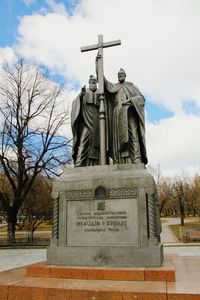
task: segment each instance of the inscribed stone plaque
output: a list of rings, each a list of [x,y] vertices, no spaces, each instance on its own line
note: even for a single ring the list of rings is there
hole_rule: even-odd
[[[83,246],[128,245],[139,245],[139,241],[138,198],[133,198],[131,199],[117,199],[85,200],[67,201],[67,245],[72,246]]]

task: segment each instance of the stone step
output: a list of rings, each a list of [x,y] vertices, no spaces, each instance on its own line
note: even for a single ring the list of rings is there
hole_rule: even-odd
[[[91,280],[69,279],[46,278],[34,277],[18,277],[17,281],[10,280],[0,281],[0,300],[200,300],[200,295],[199,291],[195,290],[195,284],[189,287],[178,283],[177,286],[175,282],[153,281],[125,281],[103,280]]]
[[[74,267],[62,266],[48,265],[44,262],[28,266],[26,270],[27,270],[27,276],[32,277],[41,277],[45,278],[47,277],[51,278],[74,279],[82,279],[105,280],[109,280],[132,281],[160,281],[175,282],[175,269],[173,266],[167,267],[157,267],[153,268],[147,267],[129,268],[95,267]]]
[[[141,300],[166,300],[166,282],[123,281],[85,280],[78,280],[47,278],[32,278],[30,277],[11,285],[4,286],[4,288],[0,287],[0,299],[3,300],[7,299],[10,300],[130,300],[134,299]]]
[[[27,267],[18,268],[8,271],[0,272],[0,300],[200,300],[200,287],[199,283],[200,273],[200,257],[183,257],[170,255],[165,257],[164,269],[174,265],[176,273],[176,281],[163,281],[145,280],[133,280],[133,274],[126,272],[128,268],[122,268],[119,277],[123,275],[126,280],[117,279],[117,273],[107,273],[107,276],[112,274],[112,280],[108,279],[95,279],[95,272],[93,273],[94,279],[88,279],[92,275],[91,268],[85,268],[88,277],[85,279],[74,279],[50,278],[48,272],[54,267],[45,267],[45,263],[39,264],[37,266],[39,271],[47,269],[47,274],[41,277],[31,277],[26,275],[30,270],[34,270],[32,267],[37,265],[32,265]],[[75,267],[79,271],[70,274],[80,274],[81,267]],[[149,268],[153,271],[157,271],[157,268]],[[102,272],[104,268],[100,268]],[[142,271],[141,267],[138,271]],[[62,270],[62,267],[57,268]],[[109,271],[113,268],[108,268]],[[154,275],[151,276],[155,279]],[[36,275],[37,273],[35,268]]]

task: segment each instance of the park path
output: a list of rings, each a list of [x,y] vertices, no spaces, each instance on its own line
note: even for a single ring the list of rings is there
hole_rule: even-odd
[[[178,224],[180,223],[180,219],[178,218],[162,218],[163,221],[166,221],[160,225],[162,225],[161,240],[161,242],[166,243],[177,243],[178,241],[174,234],[172,232],[169,227],[169,225]]]
[[[166,221],[160,225],[162,225],[161,241],[164,243],[179,243],[179,242],[176,237],[170,229],[169,226],[170,225],[180,224],[180,218],[161,218],[161,220]],[[192,221],[191,219],[185,219],[185,223],[188,223]]]
[[[51,234],[51,231],[43,230],[36,231],[38,230],[34,231],[34,234]],[[16,231],[16,233],[14,234],[19,235],[27,235],[28,232],[26,231]],[[7,232],[0,232],[0,236],[6,236],[7,234]]]
[[[34,263],[47,260],[46,259],[46,249],[0,249],[0,271],[3,271],[8,270],[14,268],[20,267]]]

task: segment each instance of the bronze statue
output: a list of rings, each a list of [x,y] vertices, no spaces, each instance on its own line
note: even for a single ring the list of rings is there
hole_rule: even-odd
[[[104,43],[103,40],[103,35],[101,34],[99,35],[98,36],[98,43],[96,44],[83,47],[81,47],[81,52],[91,51],[99,49],[98,50],[98,54],[99,52],[100,58],[97,62],[98,67],[97,69],[98,87],[98,91],[100,103],[99,116],[100,124],[99,122],[100,132],[100,151],[99,164],[102,165],[108,164],[109,159],[108,158],[108,149],[109,145],[108,141],[108,137],[107,130],[108,132],[108,127],[106,123],[108,122],[108,118],[106,119],[105,103],[104,94],[104,86],[103,65],[103,49],[109,47],[116,46],[121,44],[121,41],[119,40],[112,41]]]
[[[82,52],[94,50],[98,49],[98,53],[96,59],[96,67],[98,83],[98,95],[97,92],[97,81],[94,76],[90,76],[89,83],[89,89],[83,88],[79,96],[74,100],[72,108],[72,115],[71,119],[72,123],[73,143],[73,157],[75,166],[79,166],[102,165],[107,164],[111,157],[114,164],[119,164],[142,163],[147,164],[147,160],[145,140],[145,131],[144,108],[145,99],[137,87],[133,83],[125,81],[126,77],[126,72],[122,69],[118,72],[118,83],[111,83],[104,77],[103,66],[103,48],[119,45],[121,44],[121,40],[103,43],[103,35],[98,35],[98,44],[88,46],[80,48]]]
[[[106,78],[104,78],[105,88],[105,97],[107,105],[109,128],[109,139],[110,143],[109,148],[110,149],[109,153],[113,160],[113,163],[118,164],[141,163],[147,164],[147,160],[145,140],[145,131],[144,108],[145,99],[137,87],[133,83],[125,81],[126,77],[126,72],[121,68],[118,73],[118,81],[120,82],[114,84],[109,82]]]
[[[72,105],[71,122],[73,137],[73,152],[72,156],[74,160],[75,167],[84,166],[99,165],[99,98],[96,92],[97,88],[97,80],[92,74],[89,79],[89,88],[83,87],[80,94],[78,96],[73,102]]]

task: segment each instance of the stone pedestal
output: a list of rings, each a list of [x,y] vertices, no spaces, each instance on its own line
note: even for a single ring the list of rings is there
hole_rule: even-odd
[[[64,173],[59,180],[55,181],[53,194],[55,199],[54,204],[53,233],[53,238],[51,244],[47,252],[47,260],[48,264],[72,266],[104,266],[127,267],[137,266],[141,267],[154,266],[161,266],[163,259],[163,248],[160,242],[160,225],[158,205],[155,184],[153,178],[148,172],[143,164],[132,165],[114,165],[74,168],[66,168]]]

